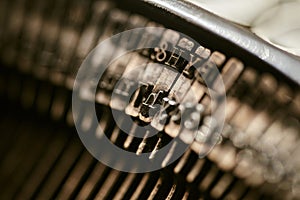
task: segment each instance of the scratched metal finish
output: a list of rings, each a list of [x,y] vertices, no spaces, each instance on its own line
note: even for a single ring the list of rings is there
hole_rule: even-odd
[[[277,48],[258,37],[248,30],[233,24],[226,20],[211,14],[208,12],[188,2],[168,0],[144,0],[147,2],[156,6],[160,8],[183,18],[189,22],[225,39],[233,43],[264,61],[272,66],[282,73],[289,77],[300,85],[300,67],[300,60],[299,58],[281,50]]]
[[[26,21],[15,28],[8,26],[17,32],[4,32],[4,41],[0,31],[0,45],[17,51],[11,66],[7,64],[0,67],[0,129],[3,136],[1,141],[0,152],[4,159],[0,163],[0,171],[1,199],[31,199],[194,199],[297,199],[300,195],[299,157],[300,147],[299,131],[300,101],[299,89],[282,80],[280,74],[260,72],[259,67],[244,61],[242,56],[234,56],[228,53],[233,45],[228,45],[223,51],[219,50],[217,34],[207,34],[212,38],[197,48],[196,54],[217,65],[222,74],[227,91],[227,108],[226,123],[220,142],[207,157],[200,159],[197,154],[208,130],[209,118],[205,118],[194,142],[189,150],[173,164],[156,172],[136,174],[121,172],[102,165],[88,153],[76,136],[70,103],[71,90],[78,65],[97,42],[119,32],[139,26],[161,26],[156,23],[171,27],[171,23],[163,23],[163,18],[169,18],[168,12],[161,9],[147,10],[145,6],[137,16],[133,10],[135,4],[127,6],[127,10],[104,1],[93,1],[92,17],[82,24],[86,12],[85,1],[57,1],[54,5],[52,20],[44,17],[36,26],[43,30],[36,41],[30,37],[31,29],[27,26],[33,23],[30,13],[22,5],[23,0],[17,0],[25,14],[20,21]],[[130,85],[129,80],[138,75],[145,77],[140,93],[148,100],[144,88],[148,85],[161,85],[158,89],[168,90],[174,77],[167,67],[160,70],[161,77],[154,76],[153,68],[147,67],[143,73],[127,73],[141,63],[149,61],[149,51],[131,53],[127,58],[114,63],[100,82],[95,105],[100,122],[99,126],[107,130],[106,134],[115,145],[138,154],[148,151],[154,159],[158,149],[169,141],[178,131],[179,127],[176,123],[175,102],[169,100],[165,102],[172,109],[168,110],[173,120],[166,126],[165,133],[151,138],[145,132],[145,138],[136,138],[138,128],[132,126],[132,135],[122,133],[109,113],[110,109],[124,111],[122,95],[127,94],[126,88],[116,90],[116,104],[109,104],[109,99],[115,82],[123,72],[128,79],[124,84]],[[201,99],[205,92],[205,86],[201,84],[201,79],[196,74],[192,81],[189,69],[184,69],[170,92],[180,94],[180,100],[189,100],[190,95],[183,95],[194,90]],[[207,21],[207,27],[196,26],[192,18],[181,17],[185,20],[182,26],[195,27],[198,34],[203,29],[210,30],[225,22],[193,6],[189,12],[177,1],[159,1],[165,6],[179,13],[181,8],[188,17],[192,9],[198,10],[198,15]],[[86,130],[92,126],[89,112],[84,110],[80,119],[82,129]],[[135,104],[130,104],[126,114],[137,118]],[[185,40],[175,48],[191,51],[189,42]],[[119,47],[108,45],[105,56],[110,57]],[[165,14],[154,22],[146,16],[151,11],[154,15]],[[164,128],[157,121],[151,125],[160,130]],[[250,40],[242,41],[240,35],[239,42],[245,46],[250,45]],[[5,60],[4,47],[1,51],[1,62]],[[166,156],[166,161],[173,155],[172,148]],[[61,24],[59,16],[69,16]],[[190,140],[186,131],[181,139]],[[203,106],[207,106],[209,99],[203,98]],[[18,13],[19,8],[14,8],[10,13]],[[93,100],[87,94],[86,101]],[[225,34],[232,32],[217,30]],[[213,88],[218,89],[219,84],[215,84]],[[151,105],[147,100],[142,104]],[[76,8],[82,8],[76,12],[72,12]],[[137,98],[137,104],[143,101]],[[177,60],[171,59],[174,65]],[[251,59],[258,60],[254,55]],[[1,5],[9,2],[3,1]]]
[[[185,0],[195,4],[221,17],[229,20],[235,23],[245,26],[257,35],[270,43],[290,53],[300,56],[300,44],[299,31],[300,26],[299,19],[300,15],[299,10],[300,4],[300,0],[267,0],[263,1],[257,0],[247,0],[243,1],[237,0],[225,0],[227,1],[219,0]]]

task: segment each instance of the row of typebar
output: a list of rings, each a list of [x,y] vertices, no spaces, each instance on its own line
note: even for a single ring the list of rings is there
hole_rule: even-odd
[[[74,161],[69,160],[70,168],[69,173],[58,189],[50,185],[60,182],[54,178],[45,180],[42,186],[32,189],[29,183],[22,185],[19,194],[42,198],[51,197],[59,198],[74,197],[81,199],[97,197],[101,199],[105,197],[119,199],[147,197],[151,199],[160,198],[188,199],[201,198],[255,199],[269,196],[275,198],[298,198],[300,193],[299,160],[297,155],[299,151],[299,135],[300,97],[299,88],[292,88],[269,73],[262,73],[251,67],[246,66],[235,58],[227,58],[225,53],[205,49],[209,53],[205,59],[215,63],[224,76],[227,93],[226,112],[226,121],[222,136],[222,140],[205,159],[197,159],[197,142],[174,164],[157,172],[142,174],[129,174],[116,171],[98,163],[77,143],[67,142],[61,153],[61,157],[71,154]],[[65,121],[69,126],[73,126],[70,102],[73,85],[77,70],[88,53],[100,42],[116,33],[138,27],[150,26],[163,27],[159,23],[150,21],[145,17],[116,8],[112,2],[104,1],[37,1],[16,0],[10,2],[2,0],[0,8],[1,22],[0,26],[5,28],[0,35],[1,62],[4,67],[0,87],[1,94],[12,102],[19,102],[24,108],[33,109],[41,116],[46,115],[55,121]],[[129,146],[128,141],[132,140],[116,131],[110,115],[102,115],[100,119],[101,124],[111,135],[120,146]],[[111,74],[106,74],[109,78],[104,78],[99,86],[97,102],[101,113],[105,113],[109,104],[106,100],[112,91],[107,85]],[[123,66],[125,71],[127,66],[138,65],[137,60],[149,58],[135,51],[131,60]],[[158,137],[149,142],[149,149],[153,150],[162,139]],[[144,140],[133,140],[133,144],[136,150]],[[86,169],[85,184],[79,181]],[[201,97],[201,103],[205,104],[206,99]],[[72,186],[74,180],[79,182]],[[201,85],[196,89],[205,87]]]

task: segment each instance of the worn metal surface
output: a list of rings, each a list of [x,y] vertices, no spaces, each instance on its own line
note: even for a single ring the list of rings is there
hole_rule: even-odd
[[[200,8],[190,3],[181,1],[167,0],[143,0],[146,2],[168,12],[178,16],[197,26],[207,30],[212,33],[221,37],[235,44],[241,48],[254,55],[258,58],[269,64],[277,70],[294,81],[299,85],[300,83],[300,59],[297,57],[283,51],[269,44],[252,33],[250,31],[243,28],[235,25]]]

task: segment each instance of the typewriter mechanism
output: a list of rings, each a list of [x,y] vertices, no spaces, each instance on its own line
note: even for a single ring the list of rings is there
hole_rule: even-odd
[[[217,16],[189,2],[173,0],[112,0],[56,0],[52,1],[32,0],[5,0],[0,2],[0,105],[1,109],[0,124],[1,129],[0,199],[224,199],[231,200],[250,199],[300,199],[300,89],[300,58],[276,47],[259,38],[247,29]],[[102,76],[96,77],[101,70]]]

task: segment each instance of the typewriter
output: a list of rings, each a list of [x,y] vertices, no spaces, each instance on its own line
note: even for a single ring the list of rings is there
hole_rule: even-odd
[[[249,199],[300,199],[300,122],[300,58],[276,47],[259,38],[247,29],[215,15],[190,2],[173,0],[112,0],[56,0],[52,1],[32,0],[2,0],[0,5],[0,96],[1,106],[0,125],[1,129],[0,199],[192,199],[225,199],[230,200]],[[144,34],[137,34],[134,41],[139,41],[149,30],[157,38],[158,44],[172,44],[173,51],[165,48],[147,48],[134,51],[112,63],[97,83],[94,96],[84,92],[76,96],[81,102],[93,106],[99,123],[93,126],[91,119],[92,114],[82,106],[78,111],[72,105],[72,101],[84,83],[77,79],[81,67],[95,47],[114,35],[137,28],[146,28]],[[95,136],[108,138],[111,145],[137,156],[147,154],[144,164],[154,162],[160,166],[152,170],[126,170],[113,164],[119,160],[111,153],[103,154],[110,163],[100,162],[94,150],[100,146],[87,147],[79,133],[92,131]],[[217,77],[222,77],[226,97],[224,101],[224,123],[221,130],[211,129],[213,123],[210,90],[201,75],[205,76],[217,92],[220,87]],[[127,86],[117,88],[123,73],[134,79],[137,73],[130,68],[139,65],[141,61],[148,64],[138,75],[146,78],[139,82],[137,87],[126,104],[122,96],[127,92]],[[123,46],[119,40],[105,48],[103,59],[114,55]],[[180,60],[181,52],[185,52],[194,62],[198,57],[199,63],[190,65],[187,60]],[[163,124],[158,116],[155,103],[165,108]],[[120,125],[125,118],[134,121],[127,130],[121,130]],[[193,105],[177,102],[188,98],[192,92],[196,99]],[[187,147],[177,158],[174,153],[179,144]],[[199,121],[194,136],[189,129],[194,120]],[[159,151],[176,139],[176,144],[167,148],[160,158]],[[215,76],[209,72],[212,65],[222,76]],[[184,115],[191,120],[181,125],[180,119]],[[200,111],[201,118],[192,111],[185,114],[188,109]],[[98,134],[94,126],[101,127],[103,134]],[[143,132],[138,127],[147,126],[149,131]],[[208,72],[199,75],[197,67]],[[171,98],[171,92],[181,97]],[[157,133],[150,136],[151,131]],[[188,65],[189,69],[181,66]]]

